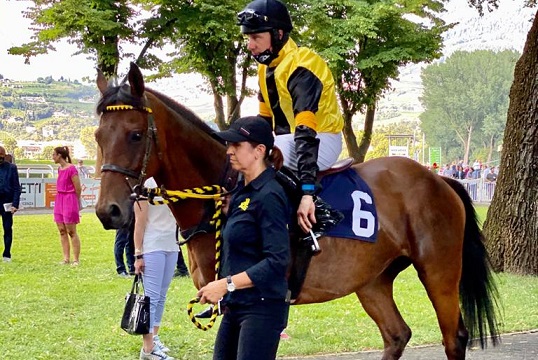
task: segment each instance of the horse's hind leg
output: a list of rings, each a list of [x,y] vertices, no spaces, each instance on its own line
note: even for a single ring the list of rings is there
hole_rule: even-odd
[[[418,268],[419,277],[424,286],[436,312],[443,339],[443,344],[445,348],[445,353],[448,360],[464,360],[468,338],[468,333],[463,323],[459,303],[459,271],[452,266],[441,261],[436,263],[435,268],[428,268],[428,271],[420,271]]]
[[[411,336],[411,330],[403,319],[393,299],[393,282],[396,274],[383,273],[379,277],[362,288],[356,293],[364,309],[377,325],[380,330],[384,343],[384,350],[382,360],[394,360],[400,358]]]

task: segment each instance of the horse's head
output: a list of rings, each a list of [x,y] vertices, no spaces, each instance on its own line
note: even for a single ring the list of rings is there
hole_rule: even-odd
[[[156,91],[146,88],[140,70],[135,64],[131,64],[128,76],[129,85],[110,86],[102,73],[98,71],[97,84],[102,96],[96,109],[100,116],[100,123],[95,135],[102,156],[101,179],[101,190],[96,207],[97,215],[106,229],[123,227],[130,219],[132,211],[131,186],[142,185],[145,178],[153,176],[159,184],[170,190],[188,189],[201,186],[218,184],[229,187],[225,181],[228,177],[225,170],[226,160],[226,150],[224,145],[211,136],[213,130],[190,110],[168,97]],[[179,225],[187,228],[199,223],[204,209],[202,201],[192,202],[184,201],[171,208]]]
[[[155,138],[156,134],[152,110],[147,103],[144,93],[145,87],[142,75],[136,64],[132,64],[128,75],[129,85],[110,86],[102,72],[98,70],[97,84],[101,97],[96,110],[100,114],[100,123],[95,135],[102,157],[101,180],[101,190],[95,212],[106,229],[120,228],[127,224],[131,216],[133,202],[130,198],[131,187],[134,183],[139,184],[147,177],[152,176],[156,173],[158,167],[156,143]]]

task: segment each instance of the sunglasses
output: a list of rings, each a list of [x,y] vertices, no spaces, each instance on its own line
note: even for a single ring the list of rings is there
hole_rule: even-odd
[[[263,25],[269,22],[268,16],[262,15],[253,10],[249,9],[246,10],[242,11],[237,15],[238,22],[237,25],[239,25],[252,26],[250,27],[256,26]]]

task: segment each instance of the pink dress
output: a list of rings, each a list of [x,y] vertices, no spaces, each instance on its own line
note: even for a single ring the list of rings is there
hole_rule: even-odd
[[[78,172],[75,166],[71,165],[65,169],[58,168],[57,191],[54,207],[54,220],[56,223],[73,224],[77,224],[80,222],[79,207],[79,202],[72,179],[73,176],[78,176]]]

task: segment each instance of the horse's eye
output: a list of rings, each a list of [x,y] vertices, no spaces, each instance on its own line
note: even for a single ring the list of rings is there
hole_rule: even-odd
[[[129,140],[132,142],[139,142],[142,140],[143,136],[141,131],[132,131],[129,136]]]

